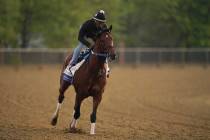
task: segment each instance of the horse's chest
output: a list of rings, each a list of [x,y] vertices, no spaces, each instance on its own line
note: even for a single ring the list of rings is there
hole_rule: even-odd
[[[84,73],[78,77],[77,77],[78,79],[75,78],[75,81],[77,82],[74,83],[75,89],[78,94],[82,94],[85,97],[92,96],[103,93],[105,85],[106,85],[106,75],[100,71],[99,70],[98,74],[94,74]],[[90,75],[88,76],[87,76],[88,74]]]
[[[100,93],[103,93],[106,82],[106,79],[102,78],[100,79],[90,79],[88,86],[88,90],[87,88],[88,93],[90,93],[92,95]]]

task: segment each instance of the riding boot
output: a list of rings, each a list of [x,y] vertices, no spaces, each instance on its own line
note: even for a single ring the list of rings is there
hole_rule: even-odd
[[[75,49],[74,49],[72,58],[71,59],[69,64],[71,67],[75,65],[76,64],[80,53],[82,49],[88,48],[82,43],[80,41],[79,43]]]

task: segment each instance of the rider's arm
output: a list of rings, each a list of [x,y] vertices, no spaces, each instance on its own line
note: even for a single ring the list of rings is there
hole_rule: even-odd
[[[86,39],[86,35],[88,31],[87,32],[88,28],[88,25],[89,27],[88,22],[87,22],[85,23],[84,23],[80,29],[79,33],[78,40],[84,44],[85,45],[89,47],[91,45]]]
[[[104,29],[107,29],[108,28],[106,23],[103,23],[102,27],[102,31]]]
[[[86,37],[84,33],[80,30],[78,40],[84,44],[84,45],[89,46],[90,46],[90,43],[84,38]]]

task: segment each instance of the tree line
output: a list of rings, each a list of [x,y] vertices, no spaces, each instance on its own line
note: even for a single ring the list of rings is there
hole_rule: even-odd
[[[80,1],[76,0],[0,0],[0,47],[20,47],[24,48],[31,47],[52,47],[56,48],[61,47],[74,47],[77,43],[77,38],[79,29],[82,23],[93,16],[97,10],[101,9],[106,10],[107,24],[113,24],[113,33],[115,44],[119,46],[122,42],[127,47],[180,47],[184,48],[189,47],[210,47],[210,22],[209,18],[210,12],[210,0],[131,0],[91,0],[87,1],[83,0]]]

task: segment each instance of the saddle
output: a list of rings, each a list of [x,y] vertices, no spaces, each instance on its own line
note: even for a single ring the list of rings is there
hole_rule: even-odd
[[[63,73],[64,73],[63,78],[63,80],[68,81],[66,82],[72,83],[73,81],[73,77],[76,71],[81,67],[84,62],[88,60],[91,53],[91,49],[88,48],[82,51],[81,52],[78,58],[77,63],[73,66],[72,67],[68,66],[66,68]]]

